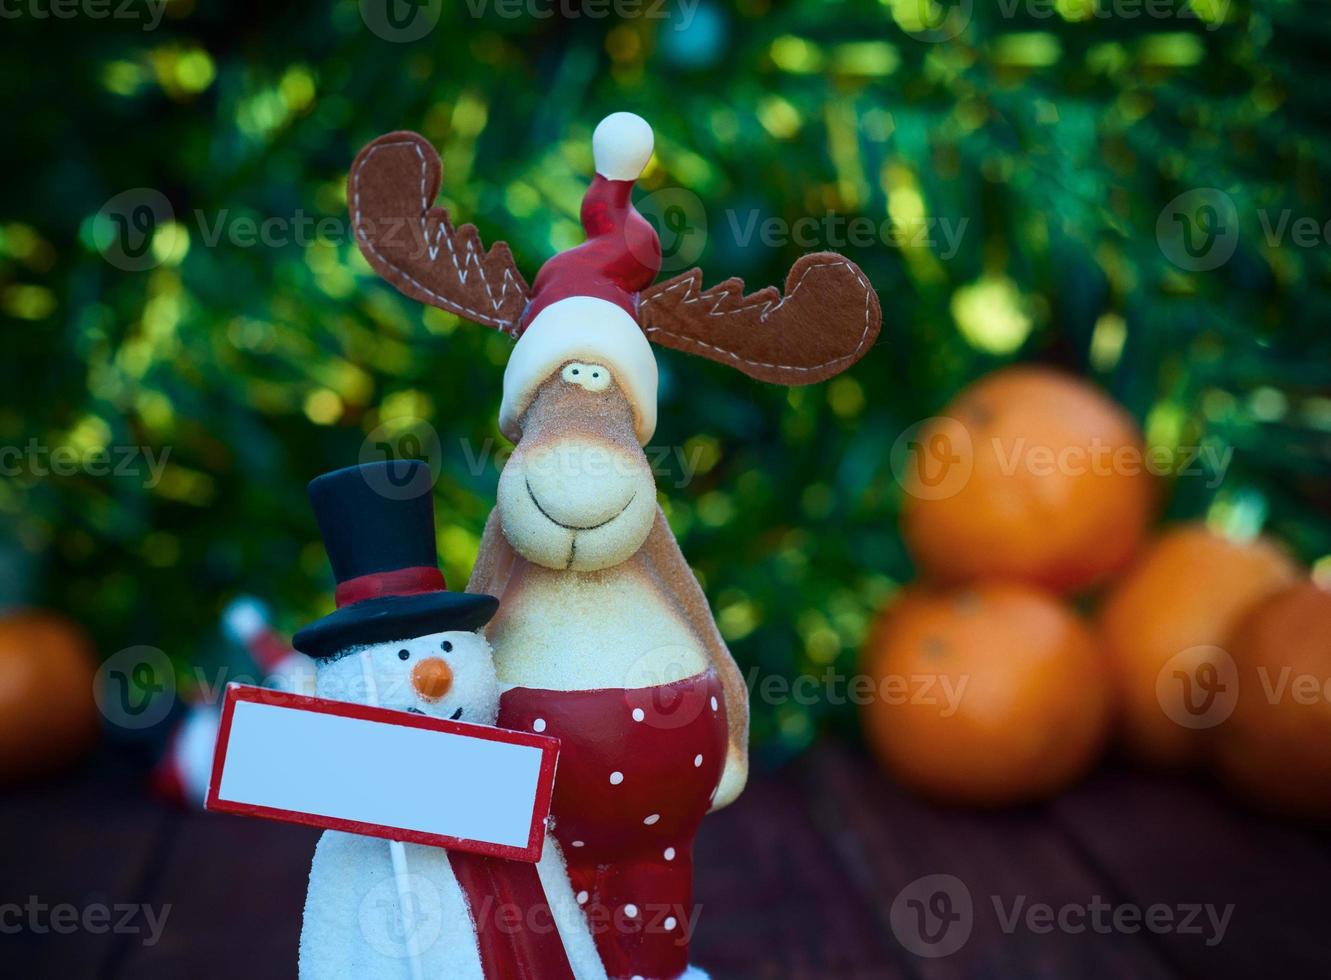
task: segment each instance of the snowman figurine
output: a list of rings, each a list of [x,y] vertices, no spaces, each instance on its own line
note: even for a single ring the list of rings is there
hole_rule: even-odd
[[[494,725],[500,694],[492,652],[481,631],[498,606],[494,597],[448,591],[437,563],[430,472],[420,461],[387,461],[335,471],[313,480],[308,490],[337,582],[337,610],[297,633],[293,646],[315,660],[317,696],[481,725]],[[310,874],[299,953],[301,980],[417,980],[424,977],[475,980],[524,976],[600,980],[606,975],[571,888],[559,889],[560,876],[550,875],[553,894],[544,892],[537,865],[335,831],[326,831],[317,845]],[[448,771],[420,771],[419,779],[449,780]],[[541,863],[557,860],[557,848],[547,842]]]

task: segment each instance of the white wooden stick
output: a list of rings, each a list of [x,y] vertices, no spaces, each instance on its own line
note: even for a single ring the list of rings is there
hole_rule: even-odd
[[[405,934],[411,980],[424,980],[423,966],[415,932],[410,895],[409,872],[404,845],[399,841],[389,840],[388,844],[393,867],[401,918]],[[367,650],[361,660],[363,675],[366,687],[366,704],[378,707],[378,694],[373,672],[371,655]]]

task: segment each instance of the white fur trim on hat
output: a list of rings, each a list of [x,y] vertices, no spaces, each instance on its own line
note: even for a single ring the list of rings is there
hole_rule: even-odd
[[[569,360],[584,360],[606,366],[633,408],[638,439],[643,446],[651,439],[656,423],[658,372],[652,349],[640,325],[624,310],[612,302],[592,297],[578,296],[558,300],[540,312],[517,341],[505,370],[499,421],[502,433],[516,443],[521,435],[520,419],[541,384]]]
[[[605,117],[595,129],[592,137],[594,162],[597,173],[610,180],[636,180],[645,168],[652,154],[655,137],[650,126],[641,116],[628,112],[615,112]]]

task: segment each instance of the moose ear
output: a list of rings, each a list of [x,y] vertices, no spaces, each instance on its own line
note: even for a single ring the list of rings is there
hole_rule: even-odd
[[[514,332],[527,301],[528,286],[515,265],[508,246],[501,241],[486,252],[476,228],[468,223],[454,229],[446,209],[432,206],[440,189],[442,166],[437,153],[425,138],[412,132],[392,132],[373,141],[359,153],[348,175],[348,201],[356,242],[369,264],[385,279],[409,297],[506,332]]]
[[[791,386],[816,383],[841,373],[865,354],[875,342],[881,328],[881,310],[876,292],[856,264],[835,253],[823,252],[801,256],[788,273],[784,295],[771,285],[746,296],[743,281],[735,277],[702,291],[702,271],[696,268],[643,291],[639,312],[645,333],[655,343],[728,364],[759,380]]]

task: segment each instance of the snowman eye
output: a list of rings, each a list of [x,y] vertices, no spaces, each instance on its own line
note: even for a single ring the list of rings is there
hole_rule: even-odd
[[[441,649],[446,653],[452,652],[453,648],[453,644],[449,640],[444,640],[441,644]]]
[[[400,660],[405,661],[410,658],[410,651],[406,649],[402,649],[398,652],[398,656]]]

